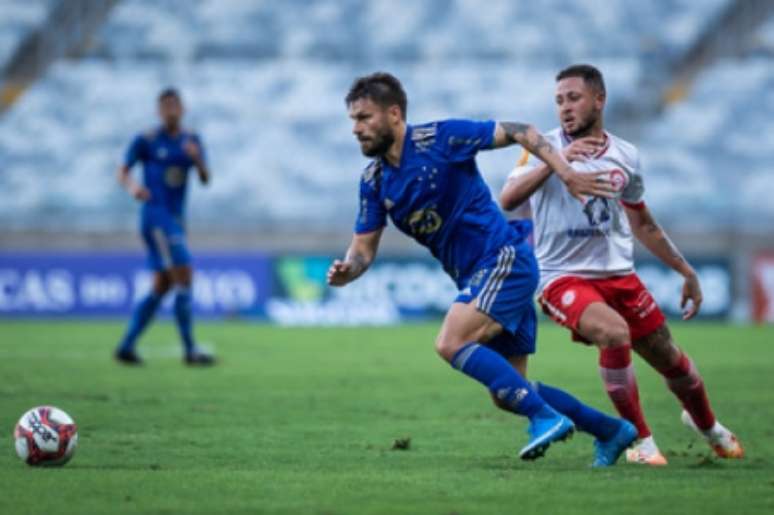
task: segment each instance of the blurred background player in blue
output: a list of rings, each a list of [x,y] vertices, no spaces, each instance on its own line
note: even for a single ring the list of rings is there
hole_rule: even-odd
[[[137,340],[153,318],[164,297],[170,290],[174,290],[174,317],[184,348],[184,363],[191,365],[210,365],[214,363],[214,357],[198,348],[194,342],[192,316],[192,274],[191,259],[186,243],[184,218],[188,175],[191,168],[195,169],[202,184],[208,184],[210,176],[201,139],[197,134],[182,127],[181,123],[184,112],[182,99],[177,89],[167,88],[158,95],[158,109],[161,125],[136,136],[128,148],[124,162],[118,172],[118,181],[141,205],[140,232],[147,251],[148,265],[154,272],[152,289],[135,307],[125,334],[115,352],[115,358],[123,364],[138,365],[143,363],[135,350]],[[142,185],[131,177],[131,169],[139,161],[143,166],[143,180]]]

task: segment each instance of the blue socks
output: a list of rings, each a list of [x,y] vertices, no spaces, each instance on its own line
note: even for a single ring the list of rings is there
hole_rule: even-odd
[[[151,321],[161,302],[162,296],[152,292],[136,305],[134,310],[126,333],[119,346],[118,351],[121,353],[132,352],[139,336]]]
[[[469,343],[460,349],[452,359],[452,366],[483,384],[504,404],[513,412],[530,418],[556,416],[556,411],[571,419],[578,429],[591,434],[603,442],[613,437],[620,428],[620,421],[584,404],[563,390],[536,382],[534,387],[517,372],[508,361],[495,351],[476,343]]]
[[[513,412],[531,418],[546,410],[552,411],[535,391],[529,382],[522,377],[500,354],[482,345],[475,343],[468,343],[455,354],[451,362],[453,367],[478,381],[488,388],[499,400],[508,405]]]
[[[177,287],[174,302],[174,312],[175,320],[184,348],[186,354],[191,354],[194,349],[194,345],[192,333],[192,322],[191,305],[192,303],[190,287]]]
[[[589,433],[602,441],[606,441],[613,437],[620,428],[620,421],[584,404],[569,394],[559,389],[537,382],[535,386],[536,393],[541,397],[557,411],[570,418],[579,430]]]

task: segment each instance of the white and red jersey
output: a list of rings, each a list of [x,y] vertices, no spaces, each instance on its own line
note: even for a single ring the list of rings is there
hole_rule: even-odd
[[[633,144],[606,132],[606,144],[596,155],[586,160],[570,163],[577,172],[612,170],[611,180],[622,189],[619,200],[593,197],[583,204],[572,196],[557,175],[553,174],[530,196],[529,205],[534,225],[535,253],[539,263],[541,274],[538,292],[557,277],[571,275],[589,278],[600,278],[628,274],[634,271],[632,233],[623,206],[637,208],[643,206],[642,196],[644,191],[638,151]],[[526,173],[542,162],[526,153],[512,173],[511,178]],[[543,135],[558,149],[570,145],[571,141],[559,128]]]

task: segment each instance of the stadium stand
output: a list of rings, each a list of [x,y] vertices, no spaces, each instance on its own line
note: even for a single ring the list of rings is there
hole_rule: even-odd
[[[23,37],[44,20],[52,3],[52,0],[0,0],[0,37],[0,67],[10,58],[12,53]]]
[[[131,135],[153,123],[155,93],[168,83],[180,86],[190,107],[189,123],[203,133],[216,176],[208,195],[192,194],[191,215],[199,227],[269,227],[302,225],[310,229],[351,224],[357,175],[364,163],[352,138],[342,99],[352,76],[378,68],[388,69],[403,78],[410,95],[410,120],[423,120],[449,116],[497,117],[529,120],[546,129],[554,125],[551,89],[556,68],[580,59],[593,61],[606,72],[612,102],[625,98],[636,100],[644,74],[659,73],[690,45],[713,15],[728,4],[726,0],[638,2],[612,1],[600,10],[596,1],[488,2],[485,10],[476,1],[380,2],[346,1],[284,2],[225,0],[125,0],[116,7],[82,59],[57,62],[0,121],[0,187],[10,193],[0,207],[0,220],[7,228],[51,228],[67,225],[96,230],[129,229],[134,225],[132,202],[116,187],[112,174]],[[772,223],[774,209],[760,201],[773,152],[760,143],[774,128],[769,114],[774,108],[774,72],[769,54],[747,59],[726,59],[700,77],[692,94],[640,131],[649,177],[650,200],[667,224],[681,224],[689,215],[692,225]],[[518,154],[499,151],[481,159],[486,176],[497,188]],[[760,29],[760,48],[771,48],[772,23]],[[742,70],[752,78],[743,85],[730,79]],[[28,2],[8,1],[12,10]],[[695,125],[697,112],[706,123]],[[375,55],[390,57],[376,63]]]

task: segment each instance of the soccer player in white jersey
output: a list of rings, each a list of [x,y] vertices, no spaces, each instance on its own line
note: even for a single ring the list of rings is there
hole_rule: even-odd
[[[544,134],[546,139],[559,148],[577,171],[613,170],[611,180],[621,188],[618,200],[590,196],[583,205],[574,199],[549,167],[525,153],[501,192],[501,206],[508,211],[528,204],[534,224],[535,251],[540,267],[539,301],[545,313],[555,321],[571,330],[574,340],[596,344],[599,349],[600,372],[610,398],[621,415],[636,425],[640,438],[638,444],[627,452],[627,461],[665,466],[667,461],[658,448],[643,415],[631,359],[632,348],[665,378],[667,385],[684,407],[681,419],[705,438],[718,456],[725,458],[741,458],[745,452],[736,437],[717,421],[710,406],[703,381],[695,365],[673,340],[663,314],[634,271],[633,242],[634,236],[659,259],[684,277],[681,303],[685,320],[693,318],[700,309],[702,294],[696,273],[655,220],[643,200],[644,184],[638,151],[634,145],[604,130],[603,119],[606,92],[602,74],[591,65],[573,65],[558,73],[555,100],[561,127]]]

